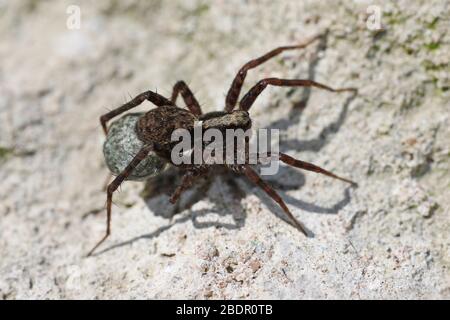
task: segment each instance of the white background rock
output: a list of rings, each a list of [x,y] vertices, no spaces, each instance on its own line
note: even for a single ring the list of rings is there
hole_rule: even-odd
[[[77,1],[22,1],[0,2],[0,238],[0,297],[4,299],[27,298],[269,298],[281,299],[318,298],[450,298],[449,248],[450,208],[449,29],[449,1],[380,1],[384,31],[369,31],[365,23],[368,1],[221,1],[214,5],[207,1],[81,1],[81,30],[68,30],[66,8]],[[98,119],[100,115],[148,88],[169,97],[172,85],[181,78],[191,85],[205,111],[220,110],[232,79],[243,63],[277,46],[300,42],[329,28],[326,47],[311,46],[305,51],[289,51],[249,73],[244,91],[262,77],[311,78],[335,87],[357,86],[361,95],[346,105],[347,96],[314,90],[271,88],[262,94],[251,111],[255,126],[282,128],[282,146],[290,154],[356,180],[360,188],[352,190],[340,182],[311,173],[285,169],[269,180],[277,187],[293,212],[315,235],[308,239],[282,220],[283,212],[255,187],[241,179],[235,181],[246,195],[238,199],[226,178],[213,179],[203,198],[169,219],[175,209],[167,204],[167,196],[140,197],[144,183],[125,183],[113,209],[112,234],[96,256],[88,259],[83,257],[103,234],[105,226],[103,182],[108,174],[101,154],[103,138]],[[152,106],[145,102],[139,111]]]

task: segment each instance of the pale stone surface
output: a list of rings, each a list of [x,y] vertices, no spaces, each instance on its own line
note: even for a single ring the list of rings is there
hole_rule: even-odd
[[[364,21],[369,1],[223,1],[211,6],[208,1],[81,1],[81,30],[70,30],[66,28],[67,6],[78,1],[22,1],[0,1],[0,237],[0,297],[4,299],[27,298],[281,298],[450,298],[450,206],[450,152],[449,1],[379,1],[385,32],[369,31]],[[249,73],[244,91],[262,77],[309,78],[337,87],[357,86],[361,94],[348,103],[348,94],[334,94],[317,90],[270,88],[257,100],[251,112],[256,127],[282,128],[282,149],[292,155],[317,164],[358,181],[358,190],[328,178],[283,167],[278,175],[270,178],[294,213],[315,235],[308,239],[282,220],[282,211],[253,186],[238,178],[234,187],[225,177],[214,179],[192,206],[170,207],[165,192],[149,184],[147,194],[161,191],[164,195],[141,197],[144,183],[127,182],[115,199],[111,236],[102,247],[103,252],[89,259],[83,257],[103,234],[105,226],[103,182],[108,174],[102,155],[103,134],[98,122],[99,116],[144,90],[154,89],[168,97],[176,80],[187,81],[206,111],[220,110],[232,78],[243,63],[277,46],[300,42],[329,28],[328,43],[301,51],[290,51]],[[236,195],[237,186],[245,191],[245,196]],[[151,106],[146,102],[139,112]]]

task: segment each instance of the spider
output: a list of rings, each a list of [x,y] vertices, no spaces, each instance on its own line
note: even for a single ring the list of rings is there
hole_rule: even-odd
[[[259,81],[238,101],[247,72],[285,51],[305,48],[322,36],[318,35],[301,44],[290,46],[283,46],[272,50],[258,58],[252,60],[243,65],[234,78],[226,96],[224,110],[204,114],[198,102],[190,89],[184,81],[179,81],[174,85],[172,95],[170,100],[153,91],[147,91],[138,95],[128,102],[100,117],[100,122],[107,139],[104,146],[105,159],[110,170],[116,177],[106,188],[107,197],[106,208],[107,213],[106,228],[106,233],[87,255],[88,257],[110,236],[112,200],[113,194],[124,180],[142,180],[158,173],[163,169],[165,163],[178,167],[182,170],[183,174],[180,185],[174,191],[170,198],[172,204],[176,203],[182,193],[193,185],[196,180],[207,175],[219,166],[244,175],[259,187],[279,205],[297,229],[307,235],[306,229],[293,215],[285,203],[275,190],[267,183],[259,175],[248,163],[240,164],[231,163],[217,164],[174,164],[170,157],[174,144],[171,140],[172,132],[177,129],[185,129],[192,132],[195,122],[201,120],[203,124],[223,131],[229,128],[240,128],[245,130],[251,128],[251,119],[248,112],[257,98],[267,86],[294,87],[314,87],[334,92],[348,92],[358,93],[356,88],[343,88],[335,89],[323,84],[311,80],[295,79],[266,78]],[[278,159],[290,166],[322,174],[348,183],[354,186],[358,186],[355,182],[339,176],[316,165],[296,159],[284,153],[278,153]],[[144,113],[127,114],[116,121],[108,128],[107,124],[109,120],[141,104],[146,99],[158,107]],[[118,165],[112,155],[115,151],[135,150],[126,163]],[[183,109],[176,106],[177,97],[180,93],[188,109]],[[114,131],[119,139],[112,138]],[[128,144],[133,144],[131,150]]]

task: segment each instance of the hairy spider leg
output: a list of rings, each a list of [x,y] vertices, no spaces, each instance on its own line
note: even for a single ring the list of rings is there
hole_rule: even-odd
[[[205,176],[208,171],[207,168],[205,168],[201,170],[189,170],[183,175],[181,183],[176,189],[171,196],[170,201],[173,205],[176,203],[183,192],[192,186],[195,181],[199,178]]]
[[[149,152],[153,150],[153,145],[147,145],[142,147],[125,169],[108,185],[107,190],[107,202],[106,206],[107,214],[106,228],[106,232],[104,236],[91,250],[87,255],[88,257],[92,255],[95,250],[107,239],[110,234],[112,202],[112,198],[113,194],[121,184],[131,173],[142,160],[146,158]]]
[[[138,95],[134,98],[128,102],[117,108],[105,114],[100,117],[100,121],[106,136],[108,131],[107,126],[107,122],[116,116],[121,114],[133,108],[138,106],[145,100],[147,100],[159,107],[161,106],[174,105],[171,101],[155,92],[151,91],[147,91]]]
[[[239,103],[239,109],[241,110],[248,111],[251,107],[256,99],[268,85],[287,87],[293,87],[297,86],[302,87],[314,87],[322,89],[333,92],[344,92],[349,91],[357,94],[357,88],[341,88],[335,89],[328,86],[311,80],[295,79],[266,78],[261,80],[248,91],[244,96]]]
[[[318,173],[337,179],[348,183],[355,187],[359,186],[357,183],[349,179],[338,176],[337,175],[318,166],[311,163],[296,159],[284,153],[278,153],[278,160],[279,160],[291,166],[301,169]],[[268,152],[263,156],[266,158],[271,158],[273,153]],[[259,154],[258,157],[262,157]]]
[[[179,93],[181,93],[181,95],[187,107],[193,114],[198,116],[202,114],[202,111],[200,106],[194,95],[188,86],[184,81],[179,81],[174,85],[171,98],[171,102],[175,105]]]
[[[290,211],[287,206],[282,199],[273,188],[268,185],[249,165],[244,165],[239,168],[241,172],[245,174],[250,180],[261,188],[276,202],[277,202],[297,228],[306,235],[308,235],[304,227],[293,215]],[[338,176],[331,172],[311,163],[310,163],[296,159],[284,153],[279,153],[279,160],[291,166],[302,169],[318,173],[349,183],[353,186],[357,187],[357,183],[348,179]],[[271,157],[270,151],[266,156]]]
[[[252,60],[243,65],[236,75],[231,85],[226,97],[225,111],[230,112],[233,110],[236,105],[238,99],[248,70],[252,69],[262,64],[272,58],[276,56],[284,51],[298,49],[302,49],[306,47],[318,39],[319,39],[323,36],[319,35],[312,38],[304,43],[298,45],[290,46],[284,46],[276,48],[260,57]]]
[[[296,228],[298,229],[307,236],[308,235],[306,230],[302,223],[295,218],[285,203],[275,190],[266,182],[248,165],[244,165],[240,167],[240,171],[247,176],[248,179],[257,185],[276,202],[280,206],[290,219]]]
[[[291,166],[309,171],[310,171],[318,173],[337,179],[348,183],[355,187],[357,186],[357,183],[351,180],[335,175],[335,174],[320,167],[311,163],[310,163],[296,159],[286,154],[280,152],[279,156],[279,160]]]

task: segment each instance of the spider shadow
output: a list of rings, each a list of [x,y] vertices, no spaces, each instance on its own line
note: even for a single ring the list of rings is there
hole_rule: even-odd
[[[249,182],[230,172],[218,172],[213,177],[209,176],[184,193],[176,204],[172,205],[168,200],[170,194],[181,181],[181,174],[177,168],[172,167],[156,177],[148,180],[141,195],[146,201],[147,207],[156,215],[171,220],[169,224],[159,227],[155,231],[135,237],[107,248],[97,253],[97,255],[119,247],[125,246],[142,239],[152,239],[179,223],[184,223],[191,220],[195,228],[214,228],[239,229],[245,225],[246,217],[245,208],[240,204],[247,192],[257,188]],[[284,166],[280,166],[278,174],[269,178],[265,178],[280,194],[286,203],[308,212],[322,214],[336,214],[350,202],[350,187],[344,189],[342,199],[329,207],[325,207],[297,199],[287,194],[288,191],[298,190],[304,186],[306,177],[295,168]],[[318,152],[330,141],[329,137],[339,131],[347,116],[349,106],[357,94],[353,94],[345,100],[338,118],[323,129],[317,138],[310,140],[289,139],[280,142],[280,152],[285,152],[289,150]],[[281,131],[286,130],[293,124],[298,124],[311,97],[311,88],[305,87],[302,92],[300,99],[294,103],[288,117],[270,123],[266,128],[277,128]],[[273,200],[260,190],[255,193],[261,201],[265,205],[276,215],[287,223],[292,224]],[[320,60],[318,52],[326,49],[328,36],[324,36],[308,68],[309,79],[314,80],[317,66]],[[231,211],[233,223],[226,223],[218,221],[201,221],[213,213],[223,217],[230,214]],[[206,198],[213,200],[213,207],[208,209],[193,209],[193,205]],[[174,218],[185,210],[190,212],[178,218]],[[207,192],[214,183],[216,192]],[[310,237],[315,236],[311,231],[307,230]],[[227,189],[218,192],[222,188]]]
[[[169,167],[166,171],[147,181],[141,195],[146,200],[146,204],[153,214],[164,218],[170,220],[169,224],[159,227],[155,231],[135,237],[125,241],[108,247],[98,252],[93,254],[93,256],[99,255],[114,249],[131,244],[138,240],[155,238],[175,225],[180,223],[184,223],[191,220],[195,228],[207,228],[214,227],[218,228],[235,229],[241,228],[245,223],[245,210],[239,203],[246,195],[238,187],[233,176],[224,171],[218,172],[218,176],[203,179],[190,189],[183,193],[180,197],[179,201],[175,204],[169,203],[170,192],[173,191],[173,185],[181,182],[181,175],[179,170],[174,167]],[[190,210],[190,213],[175,219],[176,216],[183,212],[192,208],[192,206],[201,200],[207,195],[211,185],[217,182],[217,178],[223,179],[215,187],[223,185],[231,187],[227,195],[231,196],[231,201],[226,200],[215,202],[213,208],[209,209]],[[232,215],[233,219],[233,223],[227,223],[211,221],[201,221],[202,217],[210,216],[211,212],[217,213],[221,216],[229,215],[230,207],[235,210]]]
[[[139,240],[156,238],[161,234],[177,224],[181,224],[191,220],[194,227],[199,229],[208,228],[224,228],[230,230],[242,228],[245,224],[247,215],[244,207],[242,206],[241,201],[245,198],[246,192],[236,180],[240,178],[233,173],[220,173],[216,176],[207,178],[206,180],[202,181],[195,187],[181,196],[179,202],[175,205],[169,204],[169,195],[159,191],[150,195],[146,201],[147,206],[153,214],[170,220],[169,224],[162,226],[151,232],[141,235],[111,246],[94,254],[96,256],[117,248],[129,245]],[[345,189],[343,199],[330,207],[324,207],[300,200],[286,194],[285,190],[299,189],[293,185],[288,185],[277,183],[271,183],[274,187],[279,186],[278,191],[282,190],[281,194],[285,202],[303,210],[314,213],[327,214],[336,214],[350,202],[350,197],[349,188]],[[216,185],[223,185],[230,192],[225,195],[223,194],[218,198],[213,196],[214,204],[212,208],[206,209],[192,209],[192,206],[199,201],[204,199],[210,194],[206,190],[219,179],[222,180]],[[263,204],[267,206],[275,215],[287,223],[292,224],[269,197],[259,190],[256,194]],[[226,223],[218,221],[201,221],[201,218],[207,217],[214,213],[222,217],[230,214],[231,211],[233,223]],[[173,177],[174,172],[170,168],[168,173],[161,174],[157,179],[148,181],[144,189],[144,193],[148,192],[147,188],[153,189],[161,177]],[[297,177],[304,183],[304,176],[294,171],[294,174],[288,173],[292,176]],[[247,185],[246,189],[250,190],[255,187],[247,181],[240,179],[242,183]],[[310,230],[306,229],[309,237],[315,236]],[[280,172],[289,168],[284,167],[280,167]],[[181,175],[179,173],[175,180],[180,180]],[[189,211],[189,214],[181,215],[184,211]],[[161,185],[167,187],[170,185]],[[144,194],[144,198],[148,196]]]

